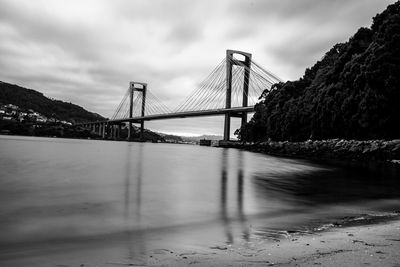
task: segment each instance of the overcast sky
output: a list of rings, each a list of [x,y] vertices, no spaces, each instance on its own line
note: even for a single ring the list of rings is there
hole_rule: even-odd
[[[98,113],[106,117],[111,117],[127,89],[130,81],[147,82],[150,91],[164,101],[172,109],[184,100],[225,56],[226,48],[251,52],[255,61],[285,80],[296,80],[304,73],[304,69],[311,66],[318,60],[336,43],[346,41],[360,26],[370,27],[373,17],[395,1],[377,0],[269,0],[249,1],[227,0],[44,0],[0,0],[0,80],[37,90],[49,97],[78,104],[90,111]],[[222,118],[192,118],[147,123],[146,126],[153,130],[190,135],[207,133],[222,135],[223,129]]]

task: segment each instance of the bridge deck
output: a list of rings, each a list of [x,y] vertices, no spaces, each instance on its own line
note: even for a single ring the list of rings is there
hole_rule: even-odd
[[[209,110],[197,111],[189,111],[173,113],[159,114],[150,115],[133,117],[132,118],[118,119],[103,121],[84,123],[81,124],[90,124],[102,122],[115,123],[115,124],[125,122],[129,122],[135,123],[143,121],[159,120],[179,118],[196,117],[213,116],[227,114],[225,113],[230,113],[233,115],[243,113],[254,112],[254,106],[250,106],[248,107],[235,107],[227,109],[226,108]]]

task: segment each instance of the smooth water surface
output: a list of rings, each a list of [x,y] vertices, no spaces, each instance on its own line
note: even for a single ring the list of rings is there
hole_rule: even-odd
[[[142,256],[155,249],[188,248],[199,248],[273,238],[287,232],[307,230],[344,216],[354,216],[399,210],[400,188],[398,168],[333,167],[302,160],[280,158],[238,150],[184,145],[139,143],[4,136],[0,137],[0,261],[26,257],[40,257],[40,253],[48,251],[62,255],[69,251],[86,249],[84,257],[111,245],[117,250],[101,256],[103,261],[116,255],[128,258]]]

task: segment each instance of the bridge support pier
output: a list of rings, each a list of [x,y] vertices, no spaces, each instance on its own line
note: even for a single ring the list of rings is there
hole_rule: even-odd
[[[144,122],[143,119],[140,123],[140,141],[144,141]],[[143,114],[142,116],[144,116]]]
[[[129,142],[132,138],[132,124],[130,121],[128,124],[128,134],[127,139]]]
[[[229,113],[227,113],[225,114],[224,129],[224,135],[223,140],[225,141],[229,141],[230,137],[230,123],[231,117]]]
[[[242,106],[247,108],[248,104],[248,100],[249,80],[252,54],[233,50],[227,50],[226,53],[226,98],[226,103],[225,107],[228,109],[231,108],[232,102],[231,95],[232,97],[232,69],[234,65],[244,67],[244,72],[243,95]],[[225,114],[224,131],[224,141],[230,141],[230,127],[232,114],[228,112]],[[241,116],[242,119],[241,123],[242,127],[247,121],[247,112],[243,112]],[[239,54],[244,56],[244,61],[238,60],[233,57],[234,54]]]
[[[102,123],[102,134],[101,135],[103,139],[105,138],[106,128],[106,124],[104,123]]]
[[[119,123],[118,125],[113,124],[112,127],[112,138],[113,140],[117,140],[119,139],[120,127]]]
[[[133,115],[133,94],[134,92],[133,87],[131,82],[130,84],[130,103],[129,114],[129,118],[131,119]],[[132,121],[129,120],[128,125],[128,133],[127,140],[130,141],[132,140]]]

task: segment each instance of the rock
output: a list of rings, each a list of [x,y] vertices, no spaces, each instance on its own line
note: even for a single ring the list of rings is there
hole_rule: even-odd
[[[341,139],[343,140],[341,140],[335,144],[335,148],[337,148],[341,147],[345,144],[345,140]]]
[[[397,144],[393,146],[395,147],[390,151],[396,153],[400,151],[400,143]]]
[[[379,150],[379,146],[378,143],[374,142],[372,143],[371,143],[369,151],[372,152],[378,151]]]
[[[235,146],[227,144],[227,147],[232,147],[246,149],[257,152],[285,156],[297,156],[311,158],[351,160],[357,160],[370,161],[368,160],[391,161],[396,164],[398,159],[400,159],[400,139],[391,141],[377,140],[362,141],[354,140],[330,139],[328,140],[309,140],[302,142],[274,141],[255,143],[254,144],[246,143],[241,144],[237,143]]]
[[[350,152],[356,152],[360,151],[360,147],[358,145],[354,144],[352,144],[349,149]]]
[[[394,144],[400,144],[400,139],[395,139],[390,141],[393,143]]]
[[[365,147],[362,152],[362,154],[366,154],[366,153],[370,152],[370,151],[369,147]]]

